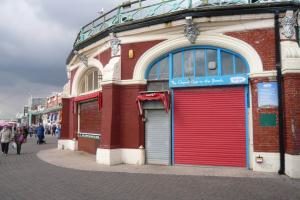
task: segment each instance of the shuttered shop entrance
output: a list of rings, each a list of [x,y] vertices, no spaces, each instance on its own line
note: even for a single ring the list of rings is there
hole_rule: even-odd
[[[246,135],[245,112],[245,93],[243,87],[220,87],[218,88],[205,88],[174,90],[174,154],[175,164],[207,165],[218,166],[227,166],[246,167]]]
[[[146,132],[145,136],[146,144],[146,162],[149,164],[156,164],[169,165],[170,163],[170,127],[170,114],[165,112],[165,110],[147,110],[146,113],[147,122],[146,123]]]
[[[79,127],[80,133],[85,133],[100,134],[101,132],[101,113],[98,108],[98,101],[90,101],[88,102],[80,103],[79,108],[80,110],[79,115]],[[99,144],[99,140],[83,138],[79,138],[78,141],[78,148],[79,150],[91,153],[96,154],[97,148]]]

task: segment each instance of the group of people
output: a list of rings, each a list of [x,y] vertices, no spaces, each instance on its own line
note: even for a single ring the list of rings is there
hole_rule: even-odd
[[[21,147],[24,142],[26,142],[28,131],[26,127],[20,127],[16,128],[14,127],[10,128],[6,124],[0,132],[0,136],[1,148],[3,154],[6,155],[8,154],[9,146],[10,143],[13,143],[17,151],[17,154],[20,155],[21,151]]]
[[[10,143],[14,149],[15,148],[16,148],[17,154],[20,155],[21,151],[21,147],[24,142],[26,142],[28,134],[29,134],[31,138],[34,133],[36,138],[37,136],[37,144],[45,144],[45,134],[49,134],[56,135],[59,139],[60,135],[60,131],[61,129],[60,124],[55,125],[47,126],[44,128],[43,124],[39,124],[39,126],[29,126],[12,127],[5,125],[3,126],[2,131],[0,126],[0,136],[1,148],[2,152],[4,155],[8,155],[9,147]]]

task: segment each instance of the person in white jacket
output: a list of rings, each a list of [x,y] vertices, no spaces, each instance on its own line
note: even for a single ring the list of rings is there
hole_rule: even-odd
[[[0,133],[0,138],[2,153],[6,155],[8,154],[9,144],[10,140],[11,142],[13,138],[13,135],[11,131],[8,127],[9,126],[4,126]]]

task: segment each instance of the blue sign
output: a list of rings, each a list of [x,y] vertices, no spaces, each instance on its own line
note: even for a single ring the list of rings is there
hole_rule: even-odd
[[[229,85],[239,85],[248,84],[248,79],[247,75],[232,75],[230,76],[213,76],[199,77],[195,77],[173,78],[170,82],[170,86],[171,88],[182,87],[187,87],[206,86],[210,86]]]
[[[264,83],[259,83],[257,84],[258,92],[258,107],[263,108],[278,107],[278,87],[277,82],[262,82]]]

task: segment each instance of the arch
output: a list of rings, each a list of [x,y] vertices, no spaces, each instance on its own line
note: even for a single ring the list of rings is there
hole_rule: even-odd
[[[85,73],[88,70],[94,67],[96,67],[103,75],[103,64],[102,66],[101,62],[94,58],[89,58],[88,61],[88,67],[85,67],[82,63],[79,67],[75,74],[75,75],[73,79],[72,85],[71,96],[78,96],[78,89],[80,82],[80,81],[82,77]]]
[[[133,80],[145,80],[144,76],[146,71],[148,67],[154,60],[158,58],[162,55],[177,49],[190,46],[197,46],[201,45],[208,46],[213,46],[222,48],[230,50],[239,54],[244,57],[247,62],[249,66],[250,74],[260,73],[263,72],[263,65],[260,57],[256,51],[252,46],[247,43],[243,41],[229,36],[223,35],[217,34],[219,35],[200,35],[196,40],[195,44],[191,44],[185,37],[178,38],[164,41],[155,46],[151,48],[142,55],[135,66],[133,76]]]

